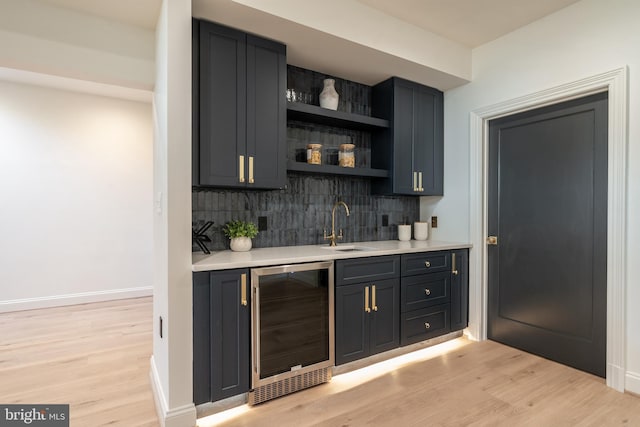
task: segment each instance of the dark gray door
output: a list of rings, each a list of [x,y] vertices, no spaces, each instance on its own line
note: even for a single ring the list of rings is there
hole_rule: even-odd
[[[489,300],[488,309],[488,338],[577,368],[604,377],[606,360],[607,155],[607,94],[603,93],[491,121],[489,127],[489,206],[488,219],[489,235],[497,235],[498,243],[488,247]]]

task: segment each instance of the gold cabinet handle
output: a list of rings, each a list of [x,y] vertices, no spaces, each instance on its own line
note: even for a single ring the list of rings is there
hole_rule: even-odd
[[[245,180],[244,161],[244,155],[240,155],[239,158],[239,182],[244,184]]]
[[[370,307],[369,306],[369,288],[367,285],[365,288],[365,297],[364,295],[365,306],[364,308],[365,312],[370,313],[371,311]]]
[[[251,156],[249,158],[249,176],[248,180],[249,184],[253,184],[254,182],[254,158],[255,157]]]
[[[418,173],[414,171],[413,174],[413,190],[414,192],[418,191],[417,178]]]
[[[425,293],[427,296],[431,295],[431,293],[430,289],[425,289]]]
[[[425,325],[425,329],[430,329],[430,324],[429,322],[425,322],[424,327]]]
[[[419,192],[423,192],[424,191],[423,184],[423,180],[422,176],[423,174],[424,173],[420,172],[418,174],[418,190]]]
[[[452,253],[452,274],[454,275],[458,275],[458,271],[456,267],[456,254],[454,253]]]
[[[425,261],[425,267],[428,268],[432,265],[431,264],[430,261]]]
[[[245,273],[241,274],[241,305],[243,306],[247,306],[247,276]]]
[[[374,285],[372,285],[372,303],[373,311],[378,311],[378,308],[376,302],[376,286]]]

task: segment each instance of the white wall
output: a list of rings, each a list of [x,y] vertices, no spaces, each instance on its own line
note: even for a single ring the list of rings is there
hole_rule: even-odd
[[[151,108],[149,104],[16,83],[0,80],[0,311],[145,295],[151,294],[152,249],[151,245],[152,133]]]
[[[157,27],[156,40],[156,86],[154,94],[154,158],[153,175],[154,209],[153,224],[154,258],[154,310],[153,355],[150,366],[152,382],[158,415],[163,427],[180,427],[195,426],[196,414],[192,393],[192,311],[191,230],[191,48],[191,0],[164,0]],[[161,338],[159,328],[159,316],[165,320]]]
[[[640,394],[640,333],[637,327],[640,323],[640,310],[636,309],[640,301],[640,264],[634,261],[634,256],[640,252],[640,121],[633,119],[640,114],[640,93],[637,89],[640,79],[640,32],[637,19],[640,15],[640,3],[636,0],[584,0],[565,9],[474,50],[472,83],[445,93],[445,196],[441,198],[423,198],[421,205],[423,217],[433,214],[440,216],[439,227],[431,233],[434,239],[469,240],[469,154],[470,150],[469,115],[473,110],[625,66],[629,66],[629,117],[627,239],[628,267],[627,276],[627,366],[626,389]]]
[[[149,30],[91,15],[59,7],[46,2],[33,0],[1,0],[0,5],[0,66],[145,90],[152,90],[154,82],[154,32]]]

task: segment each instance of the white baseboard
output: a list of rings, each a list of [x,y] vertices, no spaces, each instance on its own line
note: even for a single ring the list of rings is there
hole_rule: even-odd
[[[628,372],[626,373],[625,390],[639,395],[640,395],[640,373]]]
[[[168,407],[161,382],[157,370],[153,356],[150,357],[150,378],[158,417],[162,427],[195,427],[197,420],[196,408],[193,403],[170,409]]]
[[[141,287],[79,293],[20,299],[0,301],[0,313],[54,307],[72,305],[113,300],[151,296],[153,293],[153,286]]]

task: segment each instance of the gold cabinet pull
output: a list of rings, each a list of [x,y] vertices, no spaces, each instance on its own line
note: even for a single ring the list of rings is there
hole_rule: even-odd
[[[420,172],[418,174],[418,190],[419,192],[423,192],[424,191],[423,184],[423,180],[422,176],[423,174],[424,173]]]
[[[372,285],[372,303],[373,311],[378,311],[378,308],[376,302],[376,286],[374,285]]]
[[[431,293],[430,289],[425,289],[425,293],[427,296],[431,295]]]
[[[241,305],[243,306],[247,306],[247,275],[248,274],[245,273],[241,274]]]
[[[244,184],[245,180],[244,161],[244,155],[240,155],[239,158],[239,182]]]
[[[454,253],[452,253],[452,274],[454,275],[458,275],[458,271],[456,267],[456,254]]]
[[[255,157],[251,156],[249,158],[249,176],[248,180],[249,184],[253,184],[254,182],[254,158]]]
[[[418,191],[417,178],[418,173],[414,171],[413,174],[413,190],[414,192]]]
[[[365,306],[364,308],[365,312],[370,313],[371,311],[370,307],[369,306],[369,288],[367,285],[365,288],[365,294],[364,298]]]
[[[430,324],[429,322],[425,322],[424,325],[426,330],[430,329]]]
[[[428,268],[432,265],[431,264],[430,261],[425,261],[425,267]]]

